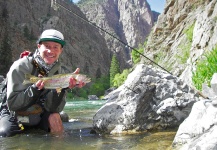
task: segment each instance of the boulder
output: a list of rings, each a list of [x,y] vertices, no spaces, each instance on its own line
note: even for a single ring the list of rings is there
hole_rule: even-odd
[[[210,85],[211,83],[211,88],[212,88],[216,96],[217,94],[217,73],[214,73],[211,80]]]
[[[106,97],[110,93],[116,89],[117,89],[116,87],[112,87],[106,90],[105,92],[104,97]],[[104,98],[104,99],[106,99]]]
[[[88,100],[99,100],[99,98],[95,95],[88,95]]]
[[[157,69],[152,66],[146,66],[143,64],[141,64],[136,67],[134,71],[129,74],[124,84],[117,89],[113,91],[107,95],[107,103],[99,109],[93,118],[93,125],[95,130],[100,133],[119,133],[135,131],[143,131],[157,129],[171,128],[178,127],[188,116],[194,103],[202,99],[203,99],[196,91],[185,83],[180,80],[176,77],[161,70]]]
[[[61,120],[64,122],[69,122],[69,118],[68,114],[63,111],[61,111],[60,114]]]
[[[216,117],[217,111],[217,73],[214,73],[211,80],[210,85],[211,83],[211,87],[207,86],[209,85],[203,84],[203,86],[202,93],[207,96],[207,99],[194,103],[193,107],[190,114],[181,125],[180,125],[172,144],[174,148],[177,148],[185,150],[190,149],[203,149],[216,150],[217,148],[217,115]]]
[[[217,111],[217,99],[212,99],[214,100],[207,100],[196,102],[193,106],[192,110],[189,116],[180,126],[177,132],[173,142],[173,147],[179,147],[179,149],[187,150],[191,149],[212,150],[216,150],[217,148],[217,115],[216,117]]]

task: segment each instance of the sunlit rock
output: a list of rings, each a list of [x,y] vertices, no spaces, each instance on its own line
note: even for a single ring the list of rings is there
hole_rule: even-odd
[[[191,110],[193,104],[201,98],[197,92],[185,83],[180,80],[176,77],[161,70],[156,69],[151,66],[146,66],[140,63],[135,69],[132,73],[129,74],[127,79],[124,84],[117,89],[113,91],[107,95],[108,99],[107,103],[102,107],[98,111],[93,118],[93,124],[94,128],[97,132],[104,133],[122,133],[128,131],[141,131],[157,129],[171,128],[178,127],[182,122],[186,118],[187,118]]]
[[[69,122],[69,118],[68,114],[63,111],[61,111],[60,114],[61,120],[64,122]]]

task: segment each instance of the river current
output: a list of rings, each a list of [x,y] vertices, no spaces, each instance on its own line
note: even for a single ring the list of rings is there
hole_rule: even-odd
[[[95,101],[80,101],[72,100],[74,101],[67,102],[64,110],[69,116],[71,122],[64,123],[65,132],[61,135],[53,135],[49,133],[44,132],[40,130],[31,130],[23,134],[17,135],[12,137],[4,138],[0,138],[0,149],[3,150],[58,150],[162,150],[171,149],[171,144],[175,135],[175,131],[171,131],[155,132],[151,133],[147,132],[139,134],[125,135],[111,135],[103,136],[96,134],[91,134],[92,122],[93,115],[97,112],[96,111],[106,102],[101,100]]]

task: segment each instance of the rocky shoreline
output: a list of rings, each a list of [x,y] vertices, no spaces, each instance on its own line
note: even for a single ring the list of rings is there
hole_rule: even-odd
[[[215,141],[213,142],[215,135],[214,134],[216,115],[216,103],[211,99],[206,99],[196,90],[176,77],[161,70],[156,69],[151,66],[146,66],[141,64],[136,67],[134,71],[130,73],[124,84],[117,89],[108,94],[105,98],[107,99],[107,103],[99,109],[93,118],[93,127],[96,132],[102,134],[130,133],[135,132],[141,132],[150,130],[169,129],[179,128],[173,142],[173,147],[187,149],[191,148],[195,146],[202,148],[209,146],[210,149],[215,149]],[[210,131],[213,134],[209,134]],[[208,136],[213,135],[212,137]]]

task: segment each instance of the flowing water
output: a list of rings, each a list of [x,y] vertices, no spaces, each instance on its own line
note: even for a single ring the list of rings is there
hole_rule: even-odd
[[[145,133],[129,135],[112,135],[102,136],[95,134],[91,134],[92,120],[93,116],[96,112],[106,101],[97,100],[99,101],[72,101],[67,103],[64,110],[69,116],[70,122],[64,124],[65,132],[61,135],[54,135],[44,132],[40,130],[32,130],[27,132],[23,134],[17,135],[13,137],[4,138],[0,138],[0,149],[3,150],[58,150],[162,150],[171,149],[171,144],[173,139],[175,135],[175,131],[168,131],[152,133]]]

